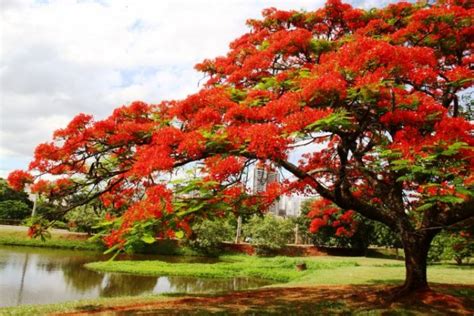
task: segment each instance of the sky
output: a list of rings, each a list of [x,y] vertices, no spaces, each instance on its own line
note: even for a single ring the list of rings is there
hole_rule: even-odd
[[[91,114],[97,119],[105,118],[117,107],[138,100],[150,103],[157,103],[163,100],[180,99],[198,90],[202,75],[194,70],[194,65],[206,58],[212,58],[226,53],[230,42],[248,30],[245,21],[250,18],[259,18],[262,9],[267,8],[315,10],[324,4],[324,0],[224,0],[49,0],[0,0],[0,177],[5,177],[14,169],[26,169],[36,147],[39,143],[50,141],[54,130],[64,127],[77,113]],[[357,7],[370,8],[393,0],[356,0],[348,2]]]

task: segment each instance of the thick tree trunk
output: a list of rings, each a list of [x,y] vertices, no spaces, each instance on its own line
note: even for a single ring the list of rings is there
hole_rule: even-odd
[[[436,233],[421,233],[411,232],[409,233],[402,233],[402,239],[405,255],[406,276],[404,285],[401,288],[401,292],[405,294],[416,291],[421,291],[429,289],[427,279],[427,257],[431,242]]]

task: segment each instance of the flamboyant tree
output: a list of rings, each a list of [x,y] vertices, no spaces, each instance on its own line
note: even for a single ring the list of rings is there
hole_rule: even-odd
[[[427,288],[426,259],[431,240],[442,229],[474,216],[474,175],[473,125],[467,118],[466,108],[461,101],[473,89],[473,10],[466,0],[445,0],[434,4],[401,2],[382,9],[360,10],[336,0],[329,0],[323,8],[311,12],[264,10],[262,20],[249,20],[250,31],[231,43],[228,55],[201,62],[196,68],[208,75],[208,81],[200,91],[182,100],[150,105],[138,102],[116,109],[110,117],[96,122],[91,116],[80,114],[65,128],[55,132],[53,142],[38,145],[29,172],[15,171],[8,177],[11,184],[18,188],[30,183],[33,190],[55,200],[63,211],[100,197],[106,206],[124,211],[110,223],[110,234],[104,239],[110,247],[125,247],[138,238],[150,242],[160,236],[179,236],[189,232],[189,224],[194,218],[219,216],[226,212],[255,211],[271,204],[278,195],[290,192],[315,192],[343,210],[357,212],[370,219],[382,222],[399,234],[404,246],[406,262],[406,279],[403,292]],[[281,168],[295,177],[280,184],[269,185],[265,192],[253,195],[246,191],[242,178],[249,166],[258,162],[270,168]],[[169,183],[166,175],[193,162],[200,162],[200,170],[193,180]],[[306,152],[298,162],[289,157],[295,152]],[[88,197],[79,202],[72,197],[78,192]],[[54,181],[41,179],[44,174],[55,175]]]

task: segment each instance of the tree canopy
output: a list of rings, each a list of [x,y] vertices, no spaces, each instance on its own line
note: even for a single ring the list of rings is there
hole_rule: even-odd
[[[91,192],[83,203],[100,197],[105,205],[124,210],[123,215],[115,221],[106,240],[109,246],[125,247],[130,235],[174,236],[186,233],[193,218],[218,216],[224,212],[255,211],[269,205],[281,194],[315,192],[343,210],[357,212],[368,218],[384,223],[401,236],[406,255],[407,277],[405,289],[426,288],[426,256],[431,240],[441,229],[474,216],[474,152],[473,124],[468,119],[470,106],[462,103],[473,90],[473,11],[468,0],[441,0],[433,4],[399,2],[380,9],[362,10],[336,0],[329,0],[324,7],[313,11],[282,11],[272,8],[264,10],[262,20],[248,20],[250,31],[231,43],[227,55],[203,61],[195,67],[209,77],[202,89],[184,99],[153,104],[137,102],[118,108],[107,119],[96,121],[90,115],[78,114],[66,128],[55,131],[53,141],[38,146],[28,171],[15,171],[9,175],[10,184],[18,188],[31,182],[33,190],[55,200],[66,211],[78,203],[70,203],[75,192]],[[258,195],[250,194],[242,183],[242,176],[250,165],[257,163],[285,170],[295,178],[270,186]],[[171,185],[165,175],[196,161],[203,162],[198,179]],[[295,152],[305,152],[298,162],[288,158]],[[44,174],[55,175],[55,180],[41,179]]]
[[[0,221],[4,222],[19,222],[29,216],[31,213],[32,202],[28,199],[28,195],[22,191],[15,191],[10,187],[5,179],[0,178]]]

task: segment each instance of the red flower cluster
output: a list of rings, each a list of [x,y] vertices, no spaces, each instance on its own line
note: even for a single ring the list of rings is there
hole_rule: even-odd
[[[20,191],[24,189],[26,184],[29,184],[33,182],[33,177],[30,173],[20,170],[15,170],[9,174],[8,179],[7,179],[10,186],[14,189],[18,191]]]
[[[335,236],[342,237],[352,237],[357,228],[357,222],[354,217],[355,213],[353,210],[343,211],[328,200],[323,199],[319,199],[312,202],[310,211],[307,216],[312,219],[309,229],[311,233],[317,233],[321,228],[326,228],[334,231]]]

